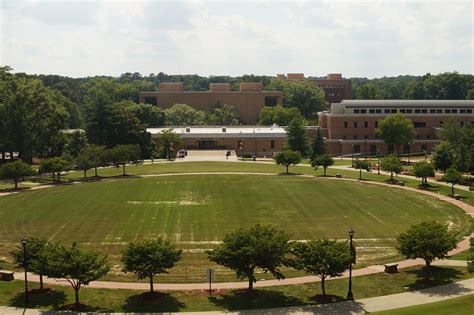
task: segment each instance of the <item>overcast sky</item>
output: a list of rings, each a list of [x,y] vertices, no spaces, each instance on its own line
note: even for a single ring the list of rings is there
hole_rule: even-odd
[[[377,77],[410,74],[416,75],[449,71],[474,73],[474,58],[473,1],[303,1],[274,2],[269,0],[241,1],[237,2],[223,1],[38,1],[0,0],[1,64],[13,66],[15,72],[58,74],[76,77],[95,75],[119,75],[125,72],[139,72],[145,75],[162,72],[169,74],[227,75],[258,74],[274,75],[278,73],[301,72],[311,76],[321,76],[333,72],[342,72],[345,77]]]

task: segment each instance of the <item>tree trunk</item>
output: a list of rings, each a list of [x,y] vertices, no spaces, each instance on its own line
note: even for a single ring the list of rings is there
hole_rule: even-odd
[[[14,180],[15,189],[19,188],[18,187],[18,180],[16,177]]]
[[[79,305],[79,291],[80,287],[74,287],[75,293],[75,306],[78,307]]]
[[[126,164],[124,162],[123,167],[123,175],[126,175],[125,168]]]
[[[58,172],[57,175],[57,180],[59,183],[60,179],[60,173],[62,172]]]
[[[290,166],[286,165],[286,172],[288,175],[289,171],[289,167]]]
[[[84,178],[88,177],[87,176],[86,172],[87,174],[87,170],[82,171],[84,172]]]
[[[2,151],[2,159],[4,162],[6,158],[5,154],[6,155],[5,151]]]
[[[252,282],[251,278],[249,278],[249,284],[248,291],[253,291],[253,280]]]
[[[322,290],[323,298],[324,300],[326,296],[325,287],[325,278],[321,278],[321,284]]]
[[[95,171],[95,177],[99,176],[98,175],[97,170],[97,166],[94,167]]]
[[[452,184],[452,192],[451,196],[454,197],[454,184]]]
[[[323,168],[324,174],[325,177],[326,175],[327,168],[325,167]]]
[[[150,290],[150,292],[154,292],[153,276],[149,276]]]
[[[39,274],[40,280],[40,290],[43,290],[43,275],[41,274]]]
[[[430,261],[426,260],[425,261],[426,264],[425,269],[425,280],[429,280],[430,272]]]
[[[361,173],[362,175],[362,171],[360,168],[359,175],[359,180],[363,179],[362,178]]]
[[[391,181],[393,181],[393,172],[391,172]]]

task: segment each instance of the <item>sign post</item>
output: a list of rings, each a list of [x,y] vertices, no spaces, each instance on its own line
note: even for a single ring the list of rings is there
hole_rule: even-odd
[[[209,292],[212,296],[212,281],[214,278],[214,270],[210,268],[209,267],[206,271],[206,276],[209,283]]]

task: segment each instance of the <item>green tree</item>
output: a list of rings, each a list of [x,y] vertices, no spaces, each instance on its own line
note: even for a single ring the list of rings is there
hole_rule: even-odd
[[[297,108],[288,108],[281,105],[277,105],[272,107],[270,106],[266,106],[260,111],[259,116],[259,125],[271,125],[276,124],[280,126],[287,126],[292,120],[297,119],[303,120],[303,118]]]
[[[123,171],[123,175],[126,175],[126,164],[130,163],[135,164],[141,164],[140,155],[140,147],[137,145],[119,145],[109,150],[109,155],[110,161],[113,165],[118,166],[122,166]]]
[[[355,92],[355,98],[358,99],[385,99],[384,91],[378,88],[372,83],[367,83],[358,87]]]
[[[459,171],[474,173],[474,125],[470,124],[461,125],[457,119],[452,118],[443,124],[442,128],[439,129],[438,134],[441,141],[437,146],[436,150],[438,153],[436,157],[440,165],[445,169],[454,164]]]
[[[76,130],[78,131],[75,131],[67,137],[68,139],[65,149],[66,153],[72,156],[73,157],[77,157],[80,151],[87,146],[87,138],[85,133],[81,130]]]
[[[296,243],[292,248],[291,252],[294,256],[291,265],[298,270],[303,270],[307,273],[317,276],[321,279],[321,286],[324,299],[326,295],[325,286],[325,281],[327,277],[340,277],[347,268],[351,262],[351,256],[346,242],[342,242],[333,240],[322,239],[324,240],[314,240],[307,243]]]
[[[170,128],[171,129],[166,129],[161,131],[160,140],[161,150],[165,152],[166,154],[166,158],[171,161],[171,156],[172,152],[174,152],[179,149],[183,142],[183,141],[180,135],[174,132],[174,130]]]
[[[43,290],[43,275],[47,274],[48,267],[46,257],[47,243],[46,239],[40,238],[29,238],[26,243],[26,251],[27,255],[25,257],[22,243],[19,243],[14,250],[10,252],[12,256],[14,263],[20,268],[25,268],[26,263],[27,270],[35,273],[39,275],[40,279],[40,289]]]
[[[181,258],[182,250],[175,248],[169,241],[159,238],[155,240],[147,240],[140,242],[129,244],[122,254],[123,271],[126,273],[130,272],[134,273],[137,277],[139,279],[149,278],[150,288],[150,292],[153,292],[153,280],[155,275],[159,274],[168,273],[168,269],[172,268]]]
[[[284,275],[279,268],[287,262],[286,256],[289,252],[289,237],[285,232],[277,230],[271,226],[262,226],[258,224],[250,229],[240,229],[225,236],[222,244],[218,245],[216,249],[207,252],[208,257],[211,261],[235,271],[237,278],[242,279],[248,278],[249,287],[249,291],[253,290],[253,285],[257,280],[255,273],[255,268],[260,268],[267,272],[269,272],[278,279],[283,279]]]
[[[298,108],[303,117],[310,119],[314,119],[316,113],[324,109],[325,103],[325,95],[323,90],[318,86],[310,81],[304,80],[306,81],[278,80],[278,79],[272,81],[269,86],[269,89],[274,90],[283,91],[285,107],[293,107]]]
[[[316,171],[321,165],[323,167],[324,175],[325,176],[326,176],[327,168],[332,165],[334,164],[334,160],[332,158],[329,154],[324,154],[316,157],[311,164],[311,166],[315,168]]]
[[[274,159],[277,165],[282,165],[286,167],[286,172],[288,175],[289,171],[289,166],[295,165],[301,162],[301,156],[300,152],[296,151],[293,151],[289,149],[285,149],[281,152],[277,152],[274,156],[273,159]]]
[[[311,155],[310,157],[312,161],[318,156],[322,155],[326,153],[327,153],[326,147],[319,127],[317,130],[311,150]]]
[[[62,278],[66,279],[75,291],[75,306],[79,307],[79,291],[82,285],[87,285],[92,281],[99,279],[108,273],[110,269],[109,265],[107,263],[107,256],[101,256],[99,252],[93,251],[88,251],[80,250],[74,242],[71,247],[67,248],[61,245],[54,246],[49,250],[47,252],[48,276],[54,278]]]
[[[400,234],[397,239],[398,243],[397,250],[403,255],[410,259],[422,258],[425,262],[426,279],[428,278],[430,273],[430,264],[435,259],[442,259],[446,257],[448,252],[456,247],[456,235],[448,230],[447,226],[434,222],[421,222],[423,223],[411,226],[407,232]]]
[[[446,182],[451,184],[451,196],[454,197],[454,186],[462,181],[462,174],[453,167],[451,167],[447,169],[445,175],[443,176],[443,180]]]
[[[306,130],[303,124],[301,119],[295,119],[291,121],[286,130],[287,141],[287,145],[289,149],[300,152],[303,157],[306,154],[308,149],[308,139]]]
[[[92,144],[83,149],[80,153],[83,157],[81,157],[85,159],[89,162],[84,162],[88,164],[90,163],[90,168],[94,168],[95,173],[95,177],[99,176],[97,170],[99,166],[105,166],[104,159],[106,149],[104,146],[100,146],[94,145]]]
[[[434,165],[434,167],[438,170],[445,171],[454,164],[454,150],[452,147],[449,143],[445,141],[442,141],[436,145],[435,150],[433,154],[432,161]]]
[[[40,163],[40,173],[51,173],[53,177],[53,180],[60,181],[60,177],[61,173],[70,170],[72,166],[70,162],[70,161],[63,157],[52,157],[54,158],[43,159]]]
[[[381,159],[381,161],[380,166],[383,171],[390,172],[391,176],[391,180],[393,183],[393,173],[398,174],[402,172],[403,168],[401,163],[398,158],[395,155],[391,154]]]
[[[95,164],[94,165],[93,160],[94,158],[90,155],[88,150],[83,149],[77,156],[74,160],[74,164],[76,169],[81,170],[83,171],[84,177],[85,179],[87,176],[87,171],[92,168],[93,168]]]
[[[164,110],[165,116],[165,125],[170,126],[182,126],[201,125],[205,125],[206,116],[204,112],[197,110],[190,106],[185,104],[175,104],[172,106]]]
[[[368,172],[371,171],[371,166],[369,162],[365,160],[361,160],[357,159],[354,163],[354,167],[355,169],[359,169],[359,180],[363,179],[362,178],[362,170],[364,170]]]
[[[165,116],[164,111],[160,108],[154,105],[148,104],[135,104],[130,106],[129,110],[138,118],[143,125],[147,127],[156,126],[163,126],[165,123]]]
[[[211,125],[236,125],[240,124],[240,120],[239,116],[235,111],[233,106],[226,104],[217,103],[212,110],[206,117],[207,123]]]
[[[424,187],[427,183],[427,177],[431,177],[435,176],[435,170],[434,165],[425,161],[420,161],[415,164],[413,169],[415,177],[420,178],[421,178],[421,183]]]
[[[18,161],[7,163],[3,165],[0,166],[0,178],[5,179],[10,179],[14,181],[14,188],[17,189],[18,187],[18,180],[19,180],[24,177],[27,176],[33,175],[33,170],[30,165],[18,160]]]
[[[399,149],[400,145],[404,145],[411,144],[414,139],[414,131],[412,122],[404,117],[400,112],[396,114],[387,116],[378,123],[378,128],[376,128],[375,133],[376,137],[383,140],[387,144],[396,146],[397,150],[397,154],[399,155]]]

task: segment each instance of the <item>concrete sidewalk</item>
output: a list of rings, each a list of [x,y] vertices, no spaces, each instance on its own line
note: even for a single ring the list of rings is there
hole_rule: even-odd
[[[416,291],[376,297],[344,302],[308,306],[292,307],[269,309],[230,311],[194,312],[160,313],[154,313],[152,314],[199,315],[242,315],[275,314],[279,315],[288,314],[301,314],[305,315],[324,314],[360,314],[401,308],[437,302],[453,298],[474,294],[474,279],[470,279],[435,287]],[[0,315],[43,315],[64,314],[65,312],[46,311],[33,309],[27,309],[8,307],[0,307]],[[133,313],[136,314],[146,314],[144,313]],[[113,313],[118,315],[123,313]],[[474,306],[472,310],[474,314]],[[74,312],[67,312],[70,314]]]

